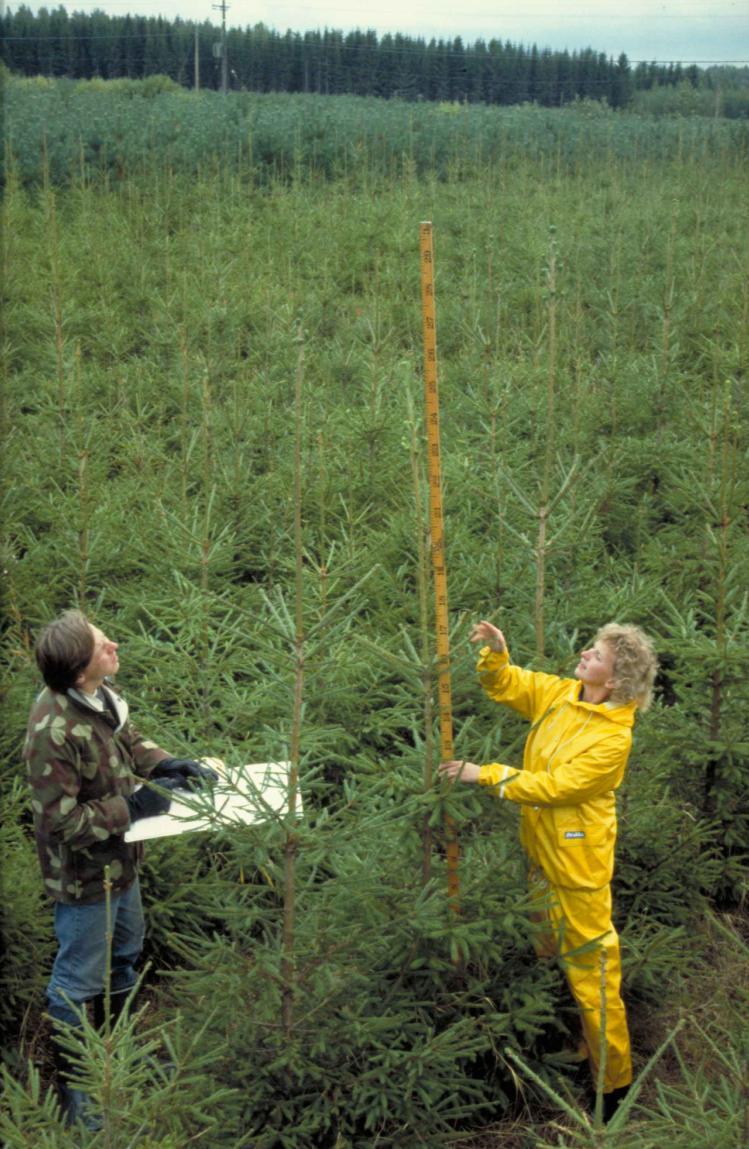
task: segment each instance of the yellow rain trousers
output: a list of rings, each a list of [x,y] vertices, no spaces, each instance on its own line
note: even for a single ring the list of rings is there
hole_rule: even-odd
[[[617,824],[614,792],[623,779],[631,745],[636,704],[591,704],[580,701],[580,682],[511,666],[508,653],[498,654],[485,646],[480,653],[477,673],[488,697],[512,708],[533,723],[526,743],[522,770],[496,763],[481,766],[478,782],[491,788],[498,796],[521,804],[521,841],[531,861],[531,887],[544,920],[580,1011],[593,1077],[597,1081],[602,1050],[604,1055],[604,1093],[632,1083],[630,1044],[625,1011],[620,992],[621,972],[619,940],[612,924],[610,883],[613,871]]]

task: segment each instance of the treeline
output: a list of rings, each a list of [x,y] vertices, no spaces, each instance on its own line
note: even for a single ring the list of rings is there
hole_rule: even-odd
[[[632,69],[625,54],[614,60],[590,48],[577,52],[561,52],[494,39],[465,44],[461,38],[432,40],[358,30],[346,34],[334,30],[283,33],[261,25],[227,30],[228,87],[259,92],[300,92],[476,102],[505,105],[531,102],[554,107],[579,99],[605,100],[612,108],[629,105],[636,90],[687,84],[695,88],[704,80],[696,66],[642,64]],[[2,17],[2,60],[16,74],[89,79],[94,77],[139,79],[163,73],[183,86],[221,87],[220,30],[211,24],[126,15],[68,13],[64,8],[40,9],[37,15],[24,5]]]

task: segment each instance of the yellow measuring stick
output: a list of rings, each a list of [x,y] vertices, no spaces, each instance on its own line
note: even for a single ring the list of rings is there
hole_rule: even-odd
[[[435,303],[432,222],[421,222],[420,227],[420,243],[424,354],[425,401],[428,448],[429,517],[431,541],[431,554],[435,600],[441,762],[454,758],[450,665],[447,573],[446,568],[442,495]],[[451,906],[457,913],[459,892],[458,871],[459,849],[456,826],[451,816],[445,815],[444,823],[447,859],[448,891]]]

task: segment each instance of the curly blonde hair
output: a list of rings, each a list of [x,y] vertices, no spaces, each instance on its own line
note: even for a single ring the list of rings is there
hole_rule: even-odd
[[[612,649],[615,658],[614,677],[615,685],[610,697],[611,701],[619,703],[635,702],[641,711],[647,710],[652,701],[653,687],[658,668],[657,658],[652,640],[638,626],[610,622],[599,629],[594,640],[604,642]]]

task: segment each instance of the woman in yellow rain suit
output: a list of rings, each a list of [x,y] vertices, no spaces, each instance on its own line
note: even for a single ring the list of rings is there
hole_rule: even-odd
[[[590,648],[582,652],[573,680],[511,666],[504,635],[492,624],[484,620],[474,626],[470,641],[483,643],[477,667],[481,685],[489,697],[516,710],[534,724],[526,741],[522,770],[495,763],[480,766],[466,761],[449,761],[439,767],[448,778],[487,786],[499,797],[521,804],[521,841],[531,861],[531,882],[550,927],[551,944],[561,957],[570,988],[579,1007],[594,1083],[598,1078],[602,1044],[605,1034],[604,1117],[610,1117],[632,1081],[630,1044],[624,1005],[620,994],[621,972],[619,941],[611,920],[611,889],[617,823],[614,792],[622,781],[630,751],[636,710],[649,706],[657,665],[652,643],[639,628],[611,623],[601,629]]]

